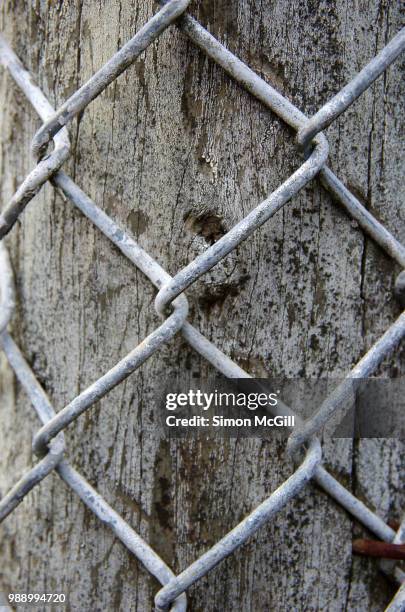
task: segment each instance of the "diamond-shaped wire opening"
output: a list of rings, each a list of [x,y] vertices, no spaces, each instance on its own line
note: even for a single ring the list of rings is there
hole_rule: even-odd
[[[165,594],[167,598],[169,595],[169,600],[173,595],[173,584],[171,587],[166,589],[167,590],[163,589],[164,592],[165,590]],[[178,588],[180,581],[179,577],[178,577],[174,579],[173,578],[173,583],[176,583],[177,587]],[[206,567],[201,575],[202,575],[208,571],[209,567],[208,570]],[[199,560],[196,562],[194,562],[198,564],[201,561]],[[186,569],[184,573],[183,571],[183,574],[188,571]],[[162,594],[161,593],[160,598],[162,598]],[[188,326],[189,326],[189,324],[185,324]],[[184,587],[187,588],[187,587],[188,586]],[[170,593],[170,591],[171,592],[171,596]],[[163,602],[162,602],[163,604],[165,603]],[[66,178],[68,178],[67,176]],[[207,554],[209,554],[208,552]],[[171,588],[171,591],[170,590]]]

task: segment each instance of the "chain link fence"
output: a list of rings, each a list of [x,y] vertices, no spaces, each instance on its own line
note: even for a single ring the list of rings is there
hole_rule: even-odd
[[[360,379],[371,375],[386,356],[394,351],[405,334],[405,311],[395,321],[348,374],[310,419],[303,421],[296,416],[297,426],[288,439],[287,450],[297,466],[289,478],[231,531],[199,558],[177,575],[137,533],[115,511],[68,462],[65,451],[64,429],[140,366],[178,333],[223,375],[233,378],[250,378],[249,374],[223,353],[187,321],[188,305],[185,290],[232,251],[287,203],[312,179],[318,178],[333,197],[361,227],[401,268],[405,268],[405,249],[386,228],[373,217],[327,166],[328,142],[322,131],[347,109],[399,55],[405,48],[405,29],[401,30],[377,56],[311,118],[307,118],[302,112],[228,50],[186,12],[190,0],[170,0],[147,22],[145,26],[55,112],[50,104],[4,39],[0,37],[0,59],[44,123],[34,137],[32,147],[39,160],[0,215],[0,339],[3,351],[43,425],[34,437],[33,448],[39,460],[0,501],[0,521],[5,519],[34,487],[54,470],[97,517],[110,528],[126,547],[163,586],[155,596],[155,609],[183,611],[187,608],[186,590],[234,551],[313,480],[382,541],[398,543],[405,542],[405,519],[397,533],[344,487],[322,465],[322,449],[316,435],[332,416],[344,408],[348,397]],[[70,177],[60,169],[71,153],[67,124],[80,113],[111,83],[169,26],[174,24],[246,90],[297,132],[297,143],[303,155],[302,165],[281,185],[228,232],[172,277],[118,225],[95,204]],[[158,289],[155,307],[163,322],[133,350],[61,410],[56,412],[23,355],[7,330],[15,305],[13,278],[9,257],[3,240],[25,208],[46,181],[50,182],[102,232]],[[388,608],[391,612],[405,609],[405,591],[402,585]],[[401,584],[405,578],[404,572],[386,561],[381,567]],[[405,270],[399,275],[396,285],[399,298],[403,300]],[[285,416],[295,414],[288,406],[282,405]],[[53,139],[54,147],[50,154],[45,152]]]

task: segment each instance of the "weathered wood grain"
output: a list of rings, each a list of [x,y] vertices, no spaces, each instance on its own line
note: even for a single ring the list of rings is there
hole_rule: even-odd
[[[75,154],[66,167],[80,186],[173,274],[277,187],[300,163],[293,134],[172,27],[70,127]],[[188,291],[192,321],[233,359],[254,375],[340,377],[399,314],[391,294],[397,268],[347,217],[315,181],[239,248]],[[156,381],[170,381],[181,369],[204,377],[213,370],[178,338],[70,427],[66,437],[72,462],[123,516],[150,542],[175,571],[180,571],[226,532],[292,472],[283,445],[255,440],[229,440],[213,444],[161,440],[156,437]],[[18,309],[12,325],[14,334],[58,410],[127,352],[158,325],[151,286],[90,223],[48,185],[29,206],[9,239],[18,290]],[[323,493],[310,487],[244,546],[189,591],[191,611],[245,610],[381,610],[393,595],[393,588],[379,572],[375,560],[352,557],[352,538],[368,535]],[[399,2],[312,2],[308,0],[227,3],[223,0],[204,0],[191,4],[191,10],[211,32],[309,115],[353,76],[400,28]],[[1,588],[69,591],[71,610],[151,610],[157,584],[54,474],[33,491],[0,529]],[[55,105],[59,105],[127,40],[157,8],[148,0],[45,2],[4,0],[0,7],[0,28]],[[405,240],[404,187],[400,174],[403,92],[401,59],[329,129],[332,168],[397,238]],[[325,462],[339,479],[385,518],[399,518],[401,445],[398,441],[367,440],[355,444],[342,440],[325,445]],[[0,71],[1,205],[5,203],[32,166],[29,143],[40,122],[9,77]],[[5,364],[1,369],[0,492],[4,493],[32,461],[31,439],[39,424]],[[382,376],[403,371],[400,354],[380,368]]]

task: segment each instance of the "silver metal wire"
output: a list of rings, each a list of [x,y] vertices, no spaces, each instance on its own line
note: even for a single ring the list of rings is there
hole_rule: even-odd
[[[174,575],[172,571],[155,552],[108,504],[77,471],[73,469],[66,460],[60,460],[55,469],[58,474],[67,485],[75,491],[85,504],[105,525],[109,527],[128,549],[133,554],[140,560],[148,571],[162,584],[166,584]],[[55,412],[48,398],[22,354],[10,335],[6,333],[3,337],[3,349],[20,383],[26,392],[40,420],[45,423],[54,416]],[[180,612],[186,610],[186,597],[182,594],[173,605],[171,609]],[[3,507],[3,499],[0,506]]]
[[[29,201],[47,180],[75,206],[145,274],[158,290],[154,306],[164,321],[147,338],[65,407],[56,413],[32,371],[7,330],[15,302],[11,265],[4,243],[0,241],[0,343],[9,362],[43,425],[34,437],[33,447],[40,460],[16,484],[0,502],[0,521],[13,511],[31,489],[54,470],[62,479],[163,585],[155,598],[156,610],[186,610],[185,591],[240,546],[272,516],[279,511],[307,485],[311,478],[343,507],[380,538],[389,542],[403,541],[403,528],[397,533],[344,487],[321,464],[321,446],[315,436],[333,415],[344,408],[357,380],[373,373],[384,358],[394,350],[405,334],[405,311],[389,328],[308,421],[297,419],[298,427],[289,435],[288,448],[298,465],[292,475],[230,532],[177,576],[155,552],[67,462],[63,432],[69,424],[133,372],[179,332],[193,348],[224,375],[233,378],[251,378],[248,374],[202,335],[187,321],[188,305],[184,291],[202,275],[212,268],[279,210],[309,182],[316,177],[346,211],[401,267],[405,269],[405,248],[361,204],[327,167],[328,143],[321,131],[346,110],[397,57],[405,47],[405,29],[400,32],[356,77],[310,119],[228,50],[185,11],[189,0],[169,0],[137,34],[56,111],[52,107],[6,42],[0,36],[0,60],[44,122],[33,141],[33,151],[41,157],[52,138],[55,146],[53,152],[39,161],[0,216],[0,239],[9,231]],[[305,151],[306,159],[291,176],[224,236],[172,277],[120,227],[98,207],[60,168],[71,152],[66,125],[131,64],[174,21],[188,37],[242,86],[297,132],[298,141]],[[402,586],[388,610],[403,610],[404,591]],[[284,414],[294,414],[290,407],[283,406]],[[396,572],[397,580],[403,581],[402,572]]]
[[[380,566],[383,572],[401,584],[405,581],[405,572],[396,565],[394,561],[385,559],[381,561]],[[405,544],[405,515],[404,515],[398,529],[392,542],[392,543],[397,544]]]
[[[386,609],[386,612],[403,612],[405,609],[405,581],[404,581],[395,596]]]
[[[401,30],[355,77],[353,80],[344,87],[328,102],[299,130],[297,138],[300,145],[305,149],[308,147],[312,139],[322,130],[327,127],[345,111],[386,69],[399,55],[405,48],[405,30]]]
[[[53,152],[49,155],[44,157],[28,175],[13,196],[0,215],[0,239],[7,234],[31,199],[36,195],[43,185],[62,165],[68,158],[70,154],[70,144],[67,129],[62,129],[54,140],[55,147]],[[1,61],[6,68],[15,75],[15,80],[28,98],[32,95],[34,102],[37,98],[35,88],[31,79],[22,78],[24,73],[20,61],[14,54],[10,54],[8,47],[3,38],[0,35],[0,53]],[[33,101],[34,108],[39,111],[40,107],[36,107]]]

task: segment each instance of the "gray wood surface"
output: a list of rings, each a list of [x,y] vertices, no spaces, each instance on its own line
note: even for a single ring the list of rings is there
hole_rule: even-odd
[[[125,227],[172,275],[273,191],[300,163],[292,132],[237,85],[172,27],[129,69],[97,99],[71,127],[74,155],[65,168],[100,207]],[[314,181],[258,232],[188,291],[193,323],[247,371],[259,376],[339,377],[347,371],[400,312],[391,294],[397,269]],[[119,513],[146,538],[176,572],[181,570],[223,535],[292,473],[281,443],[245,440],[210,443],[159,440],[156,435],[156,387],[186,369],[190,374],[213,375],[212,369],[178,337],[68,429],[67,440],[71,460]],[[152,286],[94,227],[47,185],[29,206],[8,240],[18,286],[18,305],[12,331],[58,410],[158,326]],[[245,545],[189,591],[192,611],[382,610],[395,591],[380,573],[375,561],[351,556],[351,538],[367,533],[323,493],[311,486]],[[212,33],[309,115],[346,83],[400,28],[399,2],[321,2],[276,0],[272,2],[204,0],[191,4],[191,10]],[[70,592],[70,610],[150,610],[158,585],[54,474],[37,487],[0,528],[0,586],[5,589]],[[0,7],[0,29],[55,105],[61,104],[157,10],[150,0],[45,2],[4,0]],[[400,166],[404,92],[402,58],[329,129],[332,167],[367,207],[401,240],[405,240],[404,189]],[[399,518],[401,502],[400,470],[403,446],[396,440],[339,441],[325,445],[325,462],[339,480],[386,519]],[[0,202],[3,206],[34,163],[30,153],[30,140],[41,122],[9,77],[0,69]],[[3,363],[0,378],[0,494],[4,493],[34,460],[30,441],[39,424],[26,398]],[[380,369],[380,375],[398,374],[403,369],[400,352]]]

